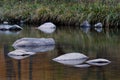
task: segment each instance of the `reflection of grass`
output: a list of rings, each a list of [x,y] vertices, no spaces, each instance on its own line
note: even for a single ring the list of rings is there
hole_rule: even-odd
[[[83,2],[79,2],[79,3],[73,0],[67,1],[61,1],[53,0],[51,1],[47,0],[40,2],[39,0],[31,1],[26,1],[24,0],[20,2],[21,1],[13,0],[9,0],[11,1],[3,0],[5,1],[1,1],[0,8],[0,19],[3,20],[20,19],[27,21],[27,22],[36,23],[48,21],[52,21],[52,22],[61,24],[70,25],[79,25],[82,21],[87,19],[89,21],[92,23],[99,22],[99,21],[103,23],[108,26],[111,25],[119,25],[120,15],[119,16],[120,8],[120,3],[116,3],[115,1],[109,0],[106,2],[101,2],[97,1],[93,3],[87,2],[87,5],[86,2],[84,2],[88,0],[86,0]]]
[[[110,31],[110,34],[109,32],[106,36],[106,33],[103,32],[103,33],[92,32],[88,34],[82,33],[79,29],[77,30],[72,30],[72,33],[69,29],[69,31],[63,30],[62,32],[60,31],[57,32],[57,35],[54,35],[55,40],[62,45],[63,49],[65,50],[62,50],[67,52],[68,51],[74,52],[74,51],[87,53],[99,51],[102,47],[104,49],[105,47],[105,50],[109,49],[113,50],[110,48],[118,48],[120,46],[119,42],[119,38],[118,35],[112,33],[112,35]],[[109,38],[108,35],[108,34],[109,34]]]

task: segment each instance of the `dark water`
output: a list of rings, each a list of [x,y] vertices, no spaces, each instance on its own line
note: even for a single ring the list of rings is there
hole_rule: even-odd
[[[19,32],[15,32],[11,33],[7,32],[0,32],[0,80],[120,80],[120,39],[120,34],[119,30],[115,29],[116,30],[111,29],[111,30],[104,29],[103,31],[99,33],[94,30],[89,31],[91,32],[86,33],[80,30],[79,28],[77,29],[70,28],[66,29],[64,27],[57,29],[54,33],[50,34],[46,34],[40,31],[35,29],[36,26],[25,26],[23,30]],[[14,59],[8,56],[8,53],[14,50],[15,50],[12,46],[13,42],[19,39],[25,37],[43,38],[41,37],[49,38],[53,38],[57,44],[51,48],[51,50],[43,52],[38,52],[34,55],[25,58],[21,60]],[[78,52],[82,53],[86,55],[91,59],[100,58],[104,58],[109,60],[112,62],[109,64],[101,67],[95,66],[91,66],[87,68],[79,68],[62,64],[52,61],[52,59],[66,53],[70,53],[72,52]]]

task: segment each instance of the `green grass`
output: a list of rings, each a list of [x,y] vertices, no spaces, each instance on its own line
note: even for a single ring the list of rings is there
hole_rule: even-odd
[[[8,1],[6,0],[2,0],[0,4],[0,20],[3,21],[18,20],[23,20],[27,22],[25,23],[38,24],[48,21],[54,22],[54,23],[62,25],[72,25],[79,26],[81,22],[85,21],[83,20],[87,20],[92,24],[93,24],[97,22],[102,22],[106,27],[113,26],[119,26],[120,24],[120,2],[116,0],[115,1],[111,0],[106,0],[102,2],[103,1],[98,0],[94,0],[94,2],[90,2],[93,0],[60,0],[62,1],[56,0],[34,0],[36,1],[26,0],[28,1],[22,0],[21,2],[16,0],[12,0]]]

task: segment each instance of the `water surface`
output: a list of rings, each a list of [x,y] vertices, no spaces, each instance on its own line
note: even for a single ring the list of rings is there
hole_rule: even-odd
[[[11,32],[0,31],[0,80],[120,80],[120,43],[119,38],[120,40],[120,34],[119,30],[115,29],[116,30],[110,29],[111,30],[105,29],[103,29],[102,32],[97,32],[94,30],[89,31],[91,32],[85,32],[80,29],[68,28],[67,29],[63,27],[58,28],[55,32],[51,34],[47,34],[42,32],[41,31],[36,29],[36,26],[23,26],[24,29],[16,33],[16,32],[11,33]],[[12,46],[12,45],[17,39],[24,38],[22,37],[42,38],[42,37],[47,38],[53,38],[57,44],[50,50],[42,52],[38,52],[34,55],[25,58],[20,60],[14,59],[8,56],[8,53],[14,50],[15,50]],[[111,61],[111,63],[105,66],[100,67],[96,66],[91,66],[87,68],[79,68],[62,64],[56,62],[52,60],[54,58],[66,53],[70,53],[72,52],[79,52],[84,54],[88,56],[90,61],[90,59],[100,58],[104,58],[107,59]]]

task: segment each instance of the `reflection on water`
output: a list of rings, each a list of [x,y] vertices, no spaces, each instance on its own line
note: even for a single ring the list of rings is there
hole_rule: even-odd
[[[119,30],[104,30],[100,33],[99,34],[96,32],[91,32],[87,34],[84,34],[80,29],[74,30],[76,29],[58,29],[52,34],[46,34],[39,31],[34,28],[35,26],[33,27],[24,27],[24,28],[19,34],[12,36],[14,35],[8,35],[0,34],[0,80],[74,80],[119,80],[120,78],[120,53],[120,43],[119,38],[120,38],[119,34],[120,34]],[[43,37],[50,38],[50,37],[54,38],[56,42],[56,47],[55,45],[54,49],[43,52],[39,52],[39,50],[35,55],[31,55],[30,57],[25,58],[21,60],[15,60],[8,56],[8,53],[14,50],[14,49],[11,45],[18,39],[22,38],[25,37],[32,37],[39,38]],[[52,59],[58,56],[69,52],[81,52],[86,55],[89,56],[90,59],[99,58],[103,58],[107,59],[111,61],[111,63],[105,66],[100,67],[92,66],[91,66],[87,68],[76,67],[68,66],[52,61]]]
[[[7,35],[17,35],[21,32],[19,31],[7,31],[9,30],[5,31],[1,31],[0,29],[0,34]]]

